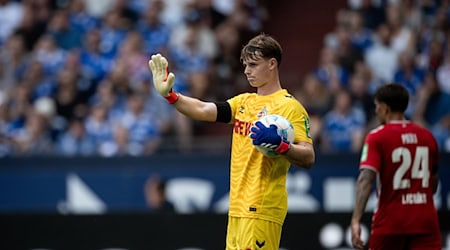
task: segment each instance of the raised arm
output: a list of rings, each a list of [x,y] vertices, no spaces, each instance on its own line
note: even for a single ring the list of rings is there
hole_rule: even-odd
[[[181,113],[193,119],[198,120],[204,121],[215,122],[217,117],[217,109],[216,105],[212,102],[205,102],[198,99],[182,95],[177,93],[179,99],[174,103],[174,107]]]
[[[168,71],[168,60],[160,54],[152,55],[149,61],[149,66],[153,76],[153,84],[158,93],[163,97],[181,113],[193,119],[197,120],[215,122],[217,117],[217,108],[215,104],[211,102],[205,102],[198,99],[182,95],[173,91],[172,88],[174,84],[175,76],[173,73]]]

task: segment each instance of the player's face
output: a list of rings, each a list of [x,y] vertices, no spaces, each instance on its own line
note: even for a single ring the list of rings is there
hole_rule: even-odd
[[[243,62],[244,68],[244,73],[246,76],[249,83],[252,87],[260,87],[264,85],[271,79],[270,76],[270,72],[272,71],[274,62],[272,62],[276,59],[265,59],[259,56],[256,60],[254,59],[249,58]]]
[[[374,101],[375,105],[375,112],[378,119],[382,124],[385,124],[386,122],[386,118],[387,108],[386,104],[383,103],[376,100]]]

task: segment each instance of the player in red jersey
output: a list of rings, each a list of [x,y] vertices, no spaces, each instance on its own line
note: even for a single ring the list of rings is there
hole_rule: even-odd
[[[375,94],[375,107],[376,114],[382,125],[372,131],[366,136],[360,162],[360,173],[357,181],[355,205],[351,222],[352,240],[353,247],[363,250],[364,244],[360,236],[361,230],[360,221],[363,214],[375,179],[377,179],[377,189],[378,201],[377,208],[372,217],[372,225],[369,243],[369,250],[404,250],[408,249],[433,250],[441,250],[441,239],[437,213],[433,200],[433,195],[437,188],[438,182],[438,146],[433,136],[428,130],[405,119],[404,112],[408,106],[409,96],[407,91],[403,86],[396,84],[388,84],[379,88]]]

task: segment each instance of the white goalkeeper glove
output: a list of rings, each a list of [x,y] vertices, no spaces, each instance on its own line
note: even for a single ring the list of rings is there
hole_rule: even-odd
[[[160,54],[156,54],[151,56],[151,60],[149,60],[148,64],[153,76],[153,83],[155,88],[161,96],[165,98],[170,104],[174,104],[178,99],[178,93],[173,92],[172,88],[174,84],[175,75],[171,72],[169,73],[168,67],[168,63],[167,59]]]

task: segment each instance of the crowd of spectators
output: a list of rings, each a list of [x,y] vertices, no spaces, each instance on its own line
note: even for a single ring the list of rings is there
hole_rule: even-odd
[[[176,91],[207,100],[223,100],[248,88],[239,60],[240,45],[262,30],[268,15],[265,1],[254,0],[0,0],[0,156],[56,155],[61,156],[136,156],[149,155],[162,151],[190,152],[206,125],[193,122],[177,112],[153,91],[147,63],[151,54],[161,53],[170,58],[171,70],[176,74],[175,85]],[[349,0],[347,5],[336,13],[336,27],[325,36],[317,65],[293,91],[311,115],[311,132],[318,150],[324,152],[359,152],[364,134],[376,125],[372,95],[377,86],[390,82],[406,85],[413,98],[407,112],[408,118],[430,128],[438,140],[441,151],[450,152],[450,10],[449,0]]]
[[[263,4],[257,1],[238,0],[228,1],[192,0],[0,0],[0,156],[56,155],[69,156],[91,156],[149,155],[166,148],[180,152],[189,152],[195,143],[193,139],[201,130],[197,124],[178,113],[152,90],[151,74],[148,68],[148,60],[153,53],[161,53],[167,56],[171,62],[171,69],[176,75],[175,90],[200,98],[227,98],[229,93],[235,93],[234,86],[236,69],[239,65],[239,45],[250,36],[261,31],[262,24],[267,15]]]
[[[335,27],[325,35],[317,66],[305,78],[296,94],[306,107],[311,117],[312,136],[318,149],[322,152],[338,153],[343,152],[357,152],[361,150],[365,133],[379,125],[374,114],[374,105],[372,96],[376,88],[382,84],[391,83],[401,84],[407,88],[411,96],[410,103],[406,113],[407,118],[429,128],[435,136],[442,152],[450,152],[450,1],[428,0],[392,0],[382,1],[360,0],[349,0],[347,5],[336,13]]]

